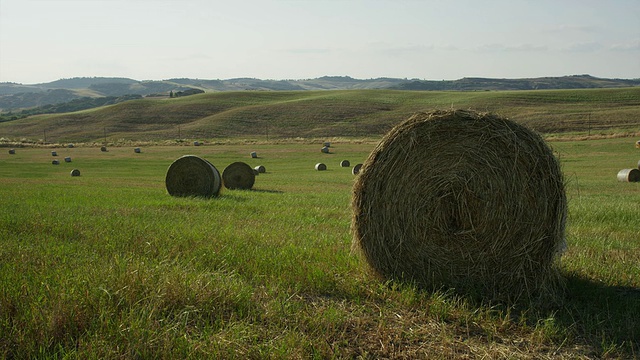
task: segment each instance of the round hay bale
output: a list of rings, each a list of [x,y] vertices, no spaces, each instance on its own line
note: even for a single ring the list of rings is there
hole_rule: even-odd
[[[340,162],[340,166],[343,167],[350,167],[350,162],[348,160],[344,160]]]
[[[257,165],[254,169],[260,173],[264,173],[266,172],[266,168],[264,166],[260,165],[258,167]]]
[[[69,149],[70,148],[74,148],[74,144],[71,143],[67,145]]]
[[[16,153],[15,150],[16,149],[9,149],[9,154],[14,155]]]
[[[72,161],[71,157],[65,157],[64,161],[68,163],[72,162]]]
[[[525,127],[495,115],[458,110],[418,113],[392,129],[375,148],[364,163],[365,170],[356,179],[353,190],[352,215],[353,247],[361,252],[375,274],[384,279],[411,282],[425,289],[451,288],[460,293],[491,300],[508,301],[555,299],[562,282],[556,263],[563,245],[567,207],[563,176],[558,161],[542,138]]]
[[[640,182],[640,170],[635,168],[631,169],[623,169],[618,172],[617,177],[618,181],[623,182]]]
[[[196,146],[200,146],[200,142],[198,141],[194,141],[193,145]]]
[[[55,159],[52,161],[53,166],[54,165],[58,165],[60,164],[59,160]]]
[[[358,163],[360,164],[357,164],[353,167],[352,172],[353,175],[358,175],[360,172],[363,165],[364,164]]]
[[[141,149],[139,147],[135,147],[137,148],[134,148],[134,152],[137,153],[141,153]]]
[[[191,155],[185,155],[174,161],[169,167],[166,174],[165,182],[168,193],[172,196],[185,197],[189,196],[208,197],[218,196],[221,186],[221,179],[219,171],[209,162],[197,156]]]
[[[103,146],[99,149],[103,152],[107,152],[107,150],[106,146]]]
[[[72,177],[76,177],[80,176],[80,171],[77,169],[73,169],[70,173],[70,174]]]
[[[326,146],[322,148],[321,151],[323,153],[327,153],[328,155],[329,151],[329,147]]]
[[[255,167],[253,170],[254,175],[258,176],[260,174],[259,171],[259,169],[258,171]]]
[[[56,151],[52,151],[51,154],[51,155],[55,157],[55,156],[59,156],[58,155]]]
[[[635,147],[640,149],[640,140],[638,140],[637,142],[636,140]]]
[[[252,188],[255,182],[255,178],[254,169],[247,164],[243,162],[234,162],[226,167],[223,172],[222,177],[224,186],[230,190],[237,189],[243,190],[247,190]]]
[[[331,145],[331,143],[329,142],[325,142],[324,141],[323,146],[329,148]]]
[[[257,157],[257,152],[253,151],[255,152],[251,152],[250,154],[251,158],[257,158],[258,156]]]
[[[323,163],[317,163],[315,166],[315,170],[320,171],[322,171],[327,170],[327,166]]]

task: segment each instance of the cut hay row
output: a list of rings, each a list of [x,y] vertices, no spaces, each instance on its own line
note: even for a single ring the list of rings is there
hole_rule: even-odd
[[[391,130],[375,148],[365,162],[353,188],[352,215],[353,247],[361,253],[375,273],[382,279],[410,282],[427,289],[451,288],[460,293],[479,296],[483,299],[511,301],[553,299],[562,283],[556,264],[559,251],[563,248],[567,206],[563,178],[558,161],[540,136],[516,123],[494,115],[457,110],[416,114]]]

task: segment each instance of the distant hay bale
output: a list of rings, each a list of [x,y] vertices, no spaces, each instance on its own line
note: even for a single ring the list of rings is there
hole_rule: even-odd
[[[636,140],[635,147],[640,149],[640,140],[638,140],[637,142]]]
[[[103,146],[99,149],[103,152],[107,152],[107,150],[106,146]]]
[[[201,145],[199,141],[194,141],[193,145],[196,146],[200,146]]]
[[[80,176],[80,171],[77,169],[73,169],[70,173],[70,174],[72,177],[76,177]]]
[[[141,153],[141,149],[139,147],[135,147],[137,148],[134,148],[134,152],[137,153]]]
[[[623,169],[618,172],[617,177],[618,181],[623,182],[640,182],[640,170],[636,168],[631,168],[633,169]],[[640,161],[639,163],[639,168],[640,166]]]
[[[54,165],[58,165],[60,164],[59,160],[55,159],[52,161],[53,166]]]
[[[317,163],[315,166],[315,170],[320,171],[328,170],[327,169],[326,164],[322,163]]]
[[[322,154],[323,153],[329,153],[329,147],[325,146],[321,149]]]
[[[251,158],[257,158],[258,156],[257,157],[257,152],[253,151],[255,152],[251,152],[250,154]]]
[[[342,162],[341,160],[340,166],[343,167],[350,167],[350,162],[347,160],[343,160]]]
[[[358,163],[360,164],[357,164],[353,167],[352,172],[353,175],[357,175],[359,174],[361,169],[363,165],[364,164]]]
[[[51,154],[51,155],[55,157],[55,156],[59,156],[58,155],[56,151],[52,151]]]
[[[329,142],[325,142],[324,141],[323,146],[328,148],[331,147],[331,143]]]
[[[71,157],[66,157],[65,156],[64,161],[68,163],[72,162],[72,161]]]
[[[219,171],[209,162],[197,156],[191,155],[185,155],[174,161],[169,167],[166,174],[165,182],[168,193],[172,196],[183,197],[193,196],[200,197],[212,197],[218,195],[221,187],[221,179]]]
[[[15,149],[9,149],[8,153],[12,155],[16,154]]]
[[[247,190],[252,188],[255,182],[255,176],[254,169],[247,164],[243,162],[234,162],[225,168],[222,175],[223,183],[225,187],[231,190],[238,189],[243,190]]]
[[[74,144],[70,143],[66,146],[69,148],[74,148]]]
[[[352,215],[353,249],[360,251],[376,275],[384,279],[411,282],[425,289],[451,288],[460,293],[484,299],[510,302],[555,300],[562,283],[557,264],[558,255],[563,247],[567,205],[562,173],[558,162],[551,150],[540,136],[524,127],[499,116],[459,110],[451,110],[416,114],[392,129],[375,148],[364,163],[365,170],[357,178],[353,188]]]
[[[260,165],[253,168],[260,173],[264,173],[266,172],[266,168],[262,165]]]

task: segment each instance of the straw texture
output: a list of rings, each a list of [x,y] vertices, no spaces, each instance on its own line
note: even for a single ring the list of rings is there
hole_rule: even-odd
[[[566,215],[566,200],[563,177],[558,163],[551,150],[537,134],[513,122],[495,115],[458,110],[416,114],[390,131],[370,154],[354,184],[352,203],[353,248],[361,253],[375,274],[386,280],[408,281],[426,289],[451,288],[460,293],[477,296],[483,299],[516,302],[522,300],[547,299],[558,295],[562,282],[557,267],[558,255],[563,247]]]
[[[218,196],[221,186],[221,178],[217,169],[209,162],[197,156],[191,155],[185,155],[174,161],[169,167],[166,174],[165,182],[168,193],[173,196],[186,197],[186,196],[209,197]]]
[[[222,175],[223,181],[225,187],[231,190],[235,189],[246,190],[251,189],[255,182],[255,176],[254,169],[247,164],[243,162],[234,162],[225,168]]]

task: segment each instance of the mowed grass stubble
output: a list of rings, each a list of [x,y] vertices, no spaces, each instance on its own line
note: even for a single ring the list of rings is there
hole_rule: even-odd
[[[640,311],[637,292],[640,245],[634,234],[640,224],[636,215],[640,198],[639,184],[617,183],[615,177],[623,155],[631,161],[636,152],[630,139],[554,143],[569,182],[568,250],[562,263],[570,290],[565,307],[550,309],[512,309],[490,304],[477,304],[445,292],[424,293],[407,284],[381,284],[370,275],[363,261],[350,253],[350,202],[353,179],[350,169],[338,166],[346,158],[353,164],[364,161],[374,144],[332,144],[332,154],[321,154],[319,145],[237,145],[186,147],[143,147],[140,155],[125,147],[112,147],[105,153],[98,148],[57,149],[60,157],[72,156],[73,162],[52,166],[50,149],[18,148],[15,155],[0,154],[0,242],[0,353],[5,357],[228,357],[338,357],[423,356],[439,357],[473,355],[532,357],[549,356],[627,356],[638,353],[638,324],[630,320]],[[164,176],[170,162],[187,153],[201,156],[220,169],[237,160],[266,167],[251,191],[223,190],[217,199],[171,198],[164,187]],[[312,167],[320,160],[328,165],[328,171],[318,172]],[[79,168],[81,177],[70,177],[70,169]],[[250,151],[258,151],[259,159],[250,158]]]

